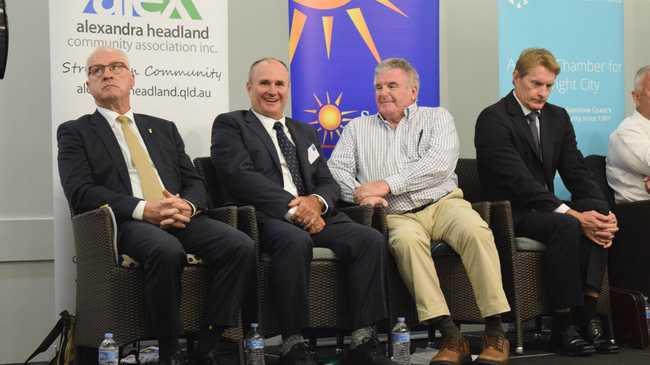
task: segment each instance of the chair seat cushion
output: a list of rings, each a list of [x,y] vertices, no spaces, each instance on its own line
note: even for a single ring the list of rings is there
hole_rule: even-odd
[[[313,260],[336,260],[336,256],[334,252],[331,249],[322,247],[317,247],[313,248]]]
[[[546,250],[546,246],[542,243],[536,240],[526,237],[515,237],[515,246],[517,251],[538,252],[542,252]]]
[[[122,254],[118,256],[119,261],[119,265],[125,268],[129,268],[134,269],[138,268],[142,265],[137,261],[126,254]],[[203,263],[200,257],[193,254],[186,254],[187,264],[190,265],[200,265]]]

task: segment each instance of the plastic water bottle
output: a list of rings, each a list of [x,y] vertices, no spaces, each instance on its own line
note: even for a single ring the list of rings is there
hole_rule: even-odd
[[[98,350],[98,365],[118,365],[119,359],[118,353],[119,349],[116,343],[113,339],[113,333],[107,333],[104,335],[104,339],[101,343]]]
[[[646,298],[645,309],[646,316],[646,320],[649,336],[650,334],[650,298]]]
[[[264,338],[259,334],[258,330],[258,323],[250,323],[250,330],[245,339],[246,365],[265,365],[264,352]]]
[[[393,328],[391,336],[392,338],[392,342],[393,356],[392,360],[398,364],[403,365],[410,365],[410,333],[405,321],[405,317],[398,317],[397,322]]]

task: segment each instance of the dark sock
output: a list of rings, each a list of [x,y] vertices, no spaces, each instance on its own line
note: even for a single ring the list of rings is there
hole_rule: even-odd
[[[158,338],[159,354],[159,358],[163,360],[169,361],[174,353],[176,352],[178,345],[177,338],[172,338],[166,337],[168,338]]]
[[[499,314],[491,316],[485,318],[485,333],[487,336],[498,337],[503,337],[504,333],[501,324],[501,318]]]
[[[554,331],[564,331],[572,322],[572,315],[570,311],[562,312],[557,312],[557,311],[553,313],[553,322],[552,326]]]
[[[212,350],[217,348],[223,332],[223,328],[210,326],[209,327],[200,329],[199,336],[198,350],[200,354],[205,354]]]
[[[431,319],[429,322],[437,329],[442,333],[443,338],[458,338],[461,336],[459,328],[455,324],[452,320],[450,316],[444,315]]]
[[[597,304],[598,302],[598,298],[591,296],[586,295],[584,298],[584,305],[581,307],[577,307],[575,311],[575,322],[581,325],[585,325],[595,316]]]

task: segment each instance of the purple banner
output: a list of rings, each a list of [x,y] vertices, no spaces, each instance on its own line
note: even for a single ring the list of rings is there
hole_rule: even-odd
[[[318,130],[324,152],[328,157],[347,122],[357,116],[368,113],[376,113],[373,82],[375,65],[382,59],[393,57],[406,58],[420,73],[419,105],[439,106],[439,0],[289,0],[290,39],[289,46],[292,80],[292,114],[293,118],[312,125]]]

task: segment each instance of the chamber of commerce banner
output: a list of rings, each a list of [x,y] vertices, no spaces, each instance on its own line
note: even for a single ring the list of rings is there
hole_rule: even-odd
[[[506,95],[512,88],[512,74],[517,58],[523,49],[533,47],[547,48],[555,55],[561,67],[561,72],[557,78],[549,101],[566,108],[571,117],[580,149],[585,156],[591,154],[606,155],[609,135],[623,118],[626,93],[624,89],[623,68],[624,55],[623,42],[623,0],[498,0],[499,24],[499,64],[500,96]],[[568,198],[567,192],[556,178],[556,188],[561,197]]]
[[[131,93],[133,112],[155,115],[175,122],[186,144],[186,150],[192,158],[209,155],[211,123],[215,116],[229,109],[227,55],[227,0],[50,0],[50,24],[52,103],[52,122],[54,157],[55,273],[55,292],[56,310],[74,309],[74,266],[71,262],[74,250],[67,204],[60,187],[56,162],[56,129],[59,124],[95,111],[95,104],[85,84],[86,78],[85,62],[92,50],[98,47],[112,47],[121,49],[128,54],[136,85]]]
[[[290,30],[289,49],[292,89],[292,117],[315,127],[319,133],[324,153],[329,156],[347,122],[360,115],[377,113],[374,98],[374,68],[380,60],[391,57],[402,57],[410,61],[420,74],[419,105],[439,106],[439,0],[289,0],[289,22]]]

